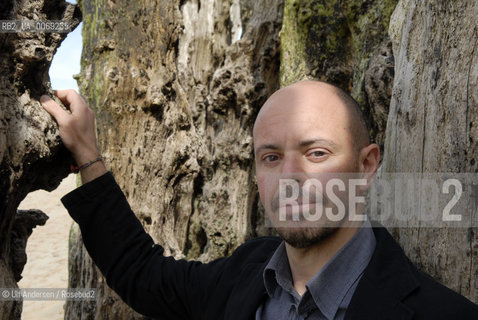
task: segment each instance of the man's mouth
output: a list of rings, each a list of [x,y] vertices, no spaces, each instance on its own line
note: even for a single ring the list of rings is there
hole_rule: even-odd
[[[322,213],[322,203],[310,202],[305,203],[301,202],[296,204],[287,204],[278,208],[279,220],[282,221],[295,221],[310,220],[310,217]]]

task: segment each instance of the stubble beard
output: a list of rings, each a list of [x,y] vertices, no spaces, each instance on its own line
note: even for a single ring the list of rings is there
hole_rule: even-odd
[[[312,226],[289,226],[281,227],[280,222],[275,226],[275,230],[284,241],[291,246],[298,249],[302,249],[312,247],[330,238],[343,227],[347,225],[346,221],[347,219],[349,210],[348,203],[345,202],[345,215],[341,220],[337,221],[324,220],[320,222],[319,221],[311,222]],[[279,200],[277,196],[271,202],[269,207],[273,213],[272,217],[277,217],[279,209]],[[328,207],[332,207],[332,203],[328,197],[322,195],[321,199],[322,199],[323,208]],[[298,196],[303,197],[302,190],[301,190]],[[314,199],[313,195],[308,198],[310,199]],[[358,173],[358,167],[354,169]],[[298,219],[303,220],[303,216]]]
[[[338,223],[340,224],[335,226],[319,227],[307,227],[299,228],[283,227],[279,227],[275,229],[276,231],[283,240],[291,246],[295,248],[300,249],[312,247],[320,243],[329,238],[337,232],[341,228],[342,223]]]
[[[332,221],[327,219],[323,219],[320,221],[312,221],[304,225],[305,219],[301,214],[299,218],[300,222],[289,221],[287,226],[281,226],[279,221],[275,227],[275,230],[284,241],[294,248],[301,249],[312,247],[326,240],[335,234],[345,223],[347,215],[345,215],[340,221]],[[275,200],[271,207],[273,208],[275,217],[278,217],[278,206]],[[331,203],[328,198],[324,197],[323,202],[324,206],[330,207]],[[346,212],[348,212],[348,206],[346,206]]]

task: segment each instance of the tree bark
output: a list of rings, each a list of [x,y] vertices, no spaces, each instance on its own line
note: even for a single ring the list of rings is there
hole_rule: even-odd
[[[457,1],[423,1],[401,0],[391,18],[390,33],[393,43],[396,73],[386,133],[385,150],[382,171],[387,172],[432,173],[439,172],[464,173],[477,173],[478,135],[478,61],[477,57],[478,29],[478,5],[476,1],[461,0]],[[462,213],[468,216],[467,227],[453,228],[427,228],[418,226],[394,230],[394,236],[398,239],[408,255],[417,265],[451,288],[474,301],[478,302],[477,287],[477,211],[476,202],[462,208]]]
[[[67,176],[71,159],[65,148],[61,145],[56,124],[47,112],[43,110],[38,100],[42,94],[52,94],[48,76],[48,70],[54,53],[67,33],[50,33],[15,32],[17,33],[0,33],[0,210],[0,288],[17,288],[17,282],[21,276],[26,259],[25,248],[27,239],[35,225],[45,223],[47,217],[42,213],[31,211],[17,213],[18,205],[29,192],[39,189],[52,190],[56,188],[63,178]],[[17,1],[8,0],[0,2],[0,20],[61,20],[72,23],[74,29],[81,21],[81,13],[76,6],[62,1],[55,0]],[[0,300],[0,319],[21,319],[22,301],[10,301]]]

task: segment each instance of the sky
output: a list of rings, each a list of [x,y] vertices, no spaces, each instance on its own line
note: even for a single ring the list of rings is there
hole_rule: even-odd
[[[69,33],[58,49],[53,58],[49,73],[52,87],[54,89],[74,89],[78,91],[77,81],[72,76],[80,72],[80,63],[82,48],[82,38],[81,36],[82,22],[73,32]],[[73,0],[70,0],[71,3],[77,3]]]

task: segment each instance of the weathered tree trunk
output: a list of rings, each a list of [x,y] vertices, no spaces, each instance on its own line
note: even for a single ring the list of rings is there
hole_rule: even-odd
[[[478,132],[478,2],[473,0],[433,1],[401,0],[392,17],[390,29],[395,59],[396,73],[387,127],[383,168],[383,172],[398,172],[431,173],[436,172],[477,173]],[[462,209],[469,218],[466,228],[445,228],[435,229],[415,227],[395,230],[394,234],[412,260],[443,283],[474,301],[478,302],[477,267],[478,242],[476,194],[474,203]]]
[[[278,88],[279,60],[279,46],[278,35],[282,22],[283,5],[281,0],[256,1],[218,0],[194,1],[142,1],[140,6],[137,2],[122,0],[110,2],[84,0],[82,4],[84,17],[84,48],[79,88],[96,112],[100,145],[107,166],[115,175],[133,210],[156,241],[165,247],[167,254],[207,261],[228,254],[247,238],[269,232],[258,209],[258,197],[254,181],[251,130],[257,112],[269,94]],[[95,303],[79,302],[67,304],[65,319],[125,319],[142,318],[126,307],[106,285],[72,232],[70,285],[82,287],[93,285],[100,289],[99,301]]]
[[[53,190],[69,172],[70,157],[60,142],[55,122],[43,109],[38,101],[41,95],[50,92],[48,70],[54,53],[66,34],[42,33],[22,33],[0,33],[0,210],[0,288],[17,288],[16,282],[20,279],[26,259],[25,250],[26,241],[35,225],[45,223],[47,218],[42,212],[30,211],[17,213],[17,206],[29,192],[39,189]],[[73,5],[54,0],[18,1],[7,0],[0,3],[0,20],[62,20],[70,22],[75,26],[79,24],[81,17],[80,11]],[[0,301],[0,319],[20,319],[22,301]]]

